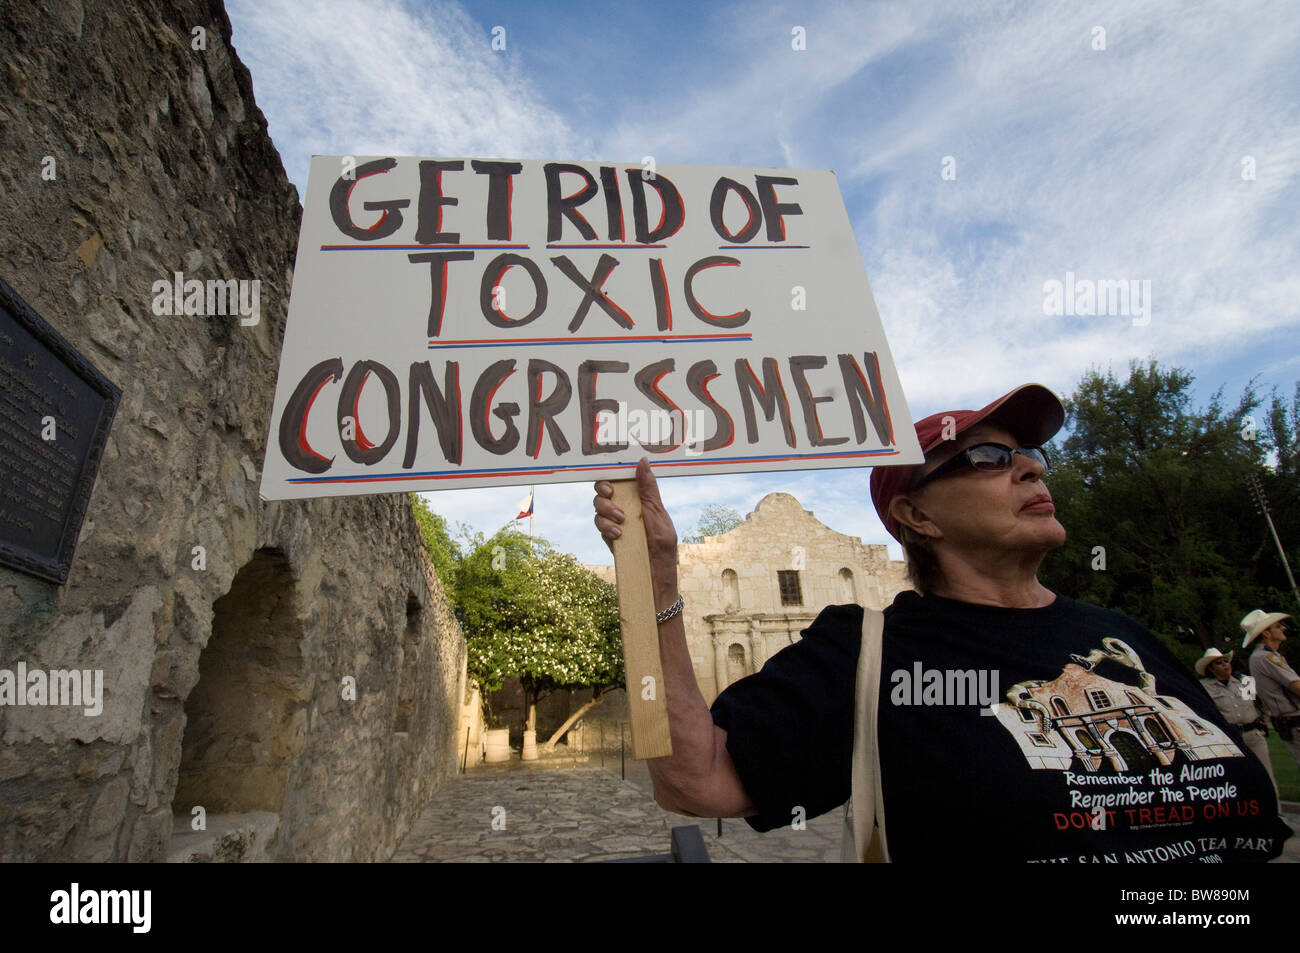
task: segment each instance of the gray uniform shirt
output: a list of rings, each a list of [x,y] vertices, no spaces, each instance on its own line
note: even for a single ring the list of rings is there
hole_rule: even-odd
[[[1295,699],[1286,689],[1290,683],[1300,678],[1280,653],[1270,651],[1262,644],[1250,655],[1249,666],[1251,675],[1255,678],[1258,695],[1268,713],[1273,716],[1292,714],[1300,711]]]
[[[1201,682],[1219,710],[1230,724],[1240,726],[1256,721],[1259,717],[1253,701],[1243,698],[1242,683],[1235,676],[1231,676],[1226,684],[1213,677],[1201,678]]]

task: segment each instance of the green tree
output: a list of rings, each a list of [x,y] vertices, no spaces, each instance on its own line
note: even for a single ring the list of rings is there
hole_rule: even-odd
[[[1252,606],[1274,604],[1280,593],[1261,577],[1251,579],[1251,558],[1267,531],[1252,507],[1244,482],[1250,474],[1264,475],[1275,429],[1292,441],[1293,414],[1248,437],[1245,421],[1254,419],[1261,402],[1251,385],[1228,410],[1219,390],[1204,409],[1193,409],[1188,391],[1193,378],[1181,369],[1163,369],[1154,360],[1131,364],[1126,382],[1094,370],[1086,374],[1066,404],[1068,428],[1051,451],[1055,470],[1048,482],[1068,536],[1067,544],[1044,562],[1043,583],[1074,596],[1122,611],[1144,622],[1189,663],[1211,645],[1225,648],[1237,636],[1239,618]]]
[[[425,499],[417,494],[411,493],[409,497],[414,515],[422,533],[426,549],[448,596],[452,597],[451,589],[455,582],[455,574],[462,555],[458,544],[451,534],[446,519],[432,510]]]
[[[525,693],[528,728],[535,729],[537,702],[558,689],[592,688],[594,697],[547,742],[553,745],[576,719],[600,701],[606,690],[623,685],[623,665],[616,589],[578,564],[574,556],[554,550],[544,539],[531,540],[511,524],[489,538],[457,523],[459,541],[451,533],[447,519],[432,511],[422,497],[411,494],[411,504],[425,544],[467,642],[469,676],[480,684],[490,711],[490,693],[501,690],[506,678],[518,676]]]
[[[558,552],[541,540],[532,541],[510,528],[486,540],[479,536],[463,560],[457,578],[457,612],[467,639],[469,672],[488,693],[499,690],[507,677],[518,676],[525,695],[526,729],[535,731],[537,702],[556,690],[592,687],[594,704],[607,689],[622,685],[624,678],[616,589],[580,565],[572,555]]]
[[[467,539],[454,579],[452,600],[455,612],[468,641],[472,633],[482,633],[493,629],[508,628],[522,618],[519,612],[519,596],[532,582],[524,570],[534,557],[534,549],[528,537],[511,527],[502,529],[489,539],[477,532]],[[488,682],[480,678],[480,685],[487,691],[500,690],[501,680],[514,672]],[[471,675],[477,676],[471,665]]]
[[[699,543],[706,537],[722,535],[744,522],[742,515],[732,507],[721,504],[708,504],[702,511],[697,524],[695,533],[682,538],[681,543]]]

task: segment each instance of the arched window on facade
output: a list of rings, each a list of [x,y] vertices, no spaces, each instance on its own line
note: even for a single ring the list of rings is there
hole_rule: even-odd
[[[1069,708],[1063,699],[1059,697],[1053,697],[1051,701],[1052,708],[1055,714],[1065,716],[1070,714]]]
[[[745,659],[745,651],[743,646],[737,643],[732,643],[727,649],[727,685],[732,684],[747,675]]]
[[[1147,732],[1156,743],[1163,746],[1171,744],[1172,742],[1160,721],[1154,717],[1148,717],[1143,723]]]
[[[740,606],[738,583],[738,576],[734,570],[728,568],[723,570],[722,577],[724,600],[724,611],[730,612],[738,610]]]
[[[842,567],[838,573],[838,595],[840,604],[856,604],[858,600],[855,579],[852,571],[846,567]]]

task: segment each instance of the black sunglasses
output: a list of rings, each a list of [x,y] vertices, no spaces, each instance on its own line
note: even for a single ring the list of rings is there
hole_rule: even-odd
[[[1002,444],[990,442],[974,445],[963,450],[918,481],[911,489],[915,491],[944,476],[967,469],[985,472],[1005,471],[1013,467],[1015,454],[1020,454],[1041,465],[1045,473],[1050,472],[1050,465],[1044,449],[1038,446],[1026,446],[1013,449]]]

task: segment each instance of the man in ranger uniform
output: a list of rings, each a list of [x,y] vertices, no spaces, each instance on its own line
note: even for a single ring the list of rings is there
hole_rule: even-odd
[[[1267,613],[1256,608],[1240,620],[1244,634],[1243,648],[1249,649],[1253,643],[1258,643],[1249,660],[1250,674],[1255,678],[1258,695],[1280,736],[1287,744],[1298,764],[1300,764],[1300,738],[1295,731],[1300,725],[1300,678],[1279,651],[1280,645],[1286,638],[1281,621],[1291,616],[1281,613]]]
[[[1211,647],[1195,664],[1195,670],[1201,678],[1201,683],[1227,722],[1240,730],[1246,746],[1264,765],[1277,792],[1276,780],[1273,774],[1267,746],[1265,721],[1258,711],[1253,700],[1255,696],[1232,672],[1233,652],[1223,655],[1217,648]]]

